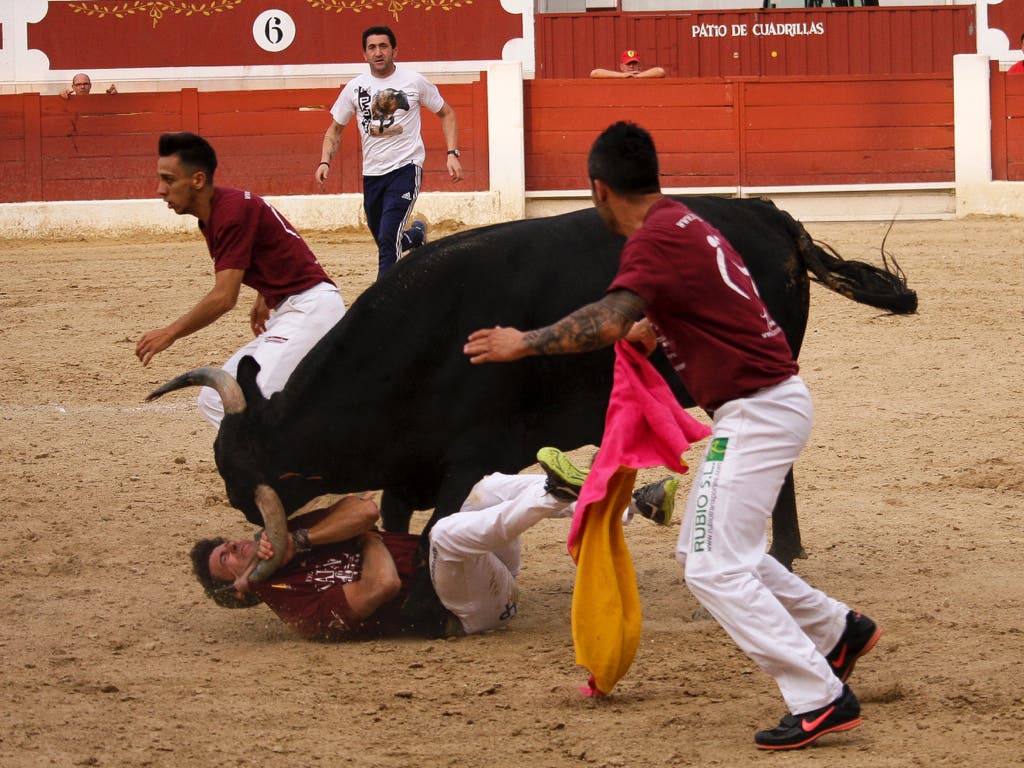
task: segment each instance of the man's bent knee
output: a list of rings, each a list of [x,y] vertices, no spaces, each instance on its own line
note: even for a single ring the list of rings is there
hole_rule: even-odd
[[[224,417],[224,410],[222,400],[215,390],[209,387],[203,387],[200,392],[197,398],[197,406],[200,412],[214,427],[218,429]]]

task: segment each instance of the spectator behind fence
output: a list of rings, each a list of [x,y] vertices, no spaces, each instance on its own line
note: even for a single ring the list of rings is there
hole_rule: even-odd
[[[64,100],[76,95],[86,95],[90,94],[92,85],[89,75],[82,73],[74,74],[71,87],[65,88],[59,93]],[[117,90],[116,85],[111,84],[106,91],[107,94],[116,94]]]
[[[1019,60],[1012,65],[1007,71],[1007,74],[1024,74],[1024,60]],[[1024,33],[1021,36],[1021,49],[1024,53]]]
[[[647,78],[659,78],[667,76],[665,70],[660,67],[654,67],[647,69],[643,69],[637,51],[632,49],[628,49],[622,53],[619,71],[597,68],[590,73],[590,78],[601,79]]]

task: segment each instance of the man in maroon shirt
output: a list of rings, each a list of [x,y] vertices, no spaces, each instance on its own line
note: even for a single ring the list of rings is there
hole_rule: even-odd
[[[655,336],[696,403],[713,414],[712,437],[691,489],[676,552],[691,591],[747,655],[776,680],[790,711],[776,727],[755,733],[755,746],[765,749],[791,749],[805,746],[826,733],[849,730],[861,724],[859,702],[845,683],[857,659],[873,647],[881,633],[873,621],[806,584],[766,553],[767,527],[782,482],[809,436],[813,412],[810,397],[780,328],[768,313],[741,258],[720,233],[683,204],[661,196],[656,152],[650,134],[634,124],[621,122],[609,127],[594,143],[588,162],[593,202],[609,229],[626,237],[618,272],[604,297],[545,328],[524,332],[509,327],[472,332],[464,349],[474,363],[509,361],[532,355],[591,351],[625,338],[652,350]]]
[[[191,552],[194,573],[208,595],[223,607],[246,607],[263,602],[299,634],[309,639],[334,640],[415,632],[427,636],[473,634],[504,627],[516,614],[521,533],[544,518],[569,516],[586,474],[555,448],[544,448],[537,456],[547,475],[487,475],[474,486],[458,513],[440,520],[430,531],[430,579],[440,603],[447,612],[437,624],[410,625],[402,615],[401,606],[413,587],[418,536],[376,531],[379,509],[368,496],[346,496],[327,508],[292,518],[288,523],[292,533],[283,565],[267,582],[249,583],[246,577],[258,559],[270,559],[274,551],[263,533],[253,540],[204,539],[196,543]],[[669,477],[638,489],[630,509],[659,524],[666,524],[673,514],[676,479]]]
[[[204,539],[196,543],[191,554],[194,571],[210,597],[223,607],[246,607],[264,602],[303,638],[329,640],[397,634],[418,629],[407,624],[400,615],[400,606],[411,589],[415,574],[414,562],[419,536],[376,531],[379,509],[369,497],[349,495],[324,508],[289,520],[288,552],[281,568],[266,582],[249,584],[244,578],[257,558],[268,559],[274,553],[266,536],[262,532],[253,540]]]
[[[227,361],[223,368],[234,376],[239,362],[244,355],[252,355],[261,366],[256,380],[265,396],[282,389],[296,365],[315,344],[343,315],[346,307],[339,292],[301,236],[283,216],[261,198],[251,192],[213,185],[218,158],[207,140],[193,133],[162,134],[159,140],[158,193],[175,213],[196,215],[214,265],[215,285],[193,308],[167,326],[145,332],[137,342],[136,354],[144,366],[177,340],[206,327],[235,306],[243,283],[257,292],[249,317],[254,338]],[[214,389],[203,387],[198,399],[200,411],[216,427],[224,415],[221,401]]]

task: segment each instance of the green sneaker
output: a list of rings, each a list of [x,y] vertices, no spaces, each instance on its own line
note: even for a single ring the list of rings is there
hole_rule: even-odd
[[[645,485],[633,492],[633,507],[644,517],[659,525],[668,525],[672,518],[674,510],[675,498],[680,482],[678,477],[669,476],[659,481]]]
[[[578,497],[588,473],[575,466],[563,452],[553,447],[543,447],[537,453],[538,463],[547,475],[547,481],[545,485],[545,491],[558,499],[565,501],[575,501]]]

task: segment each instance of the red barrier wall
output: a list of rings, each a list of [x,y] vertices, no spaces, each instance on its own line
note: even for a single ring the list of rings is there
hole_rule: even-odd
[[[49,2],[44,18],[28,26],[28,47],[44,52],[53,69],[78,69],[217,66],[362,63],[361,32],[371,25],[389,24],[396,36],[399,61],[444,61],[500,59],[505,42],[522,36],[522,18],[503,9],[499,0],[437,0],[389,3],[367,0],[181,0],[170,2],[141,2],[137,0],[71,0],[67,2]],[[283,50],[265,51],[255,41],[254,20],[269,9],[286,12],[295,24],[295,40]]]
[[[773,186],[953,181],[954,177],[953,130],[953,86],[951,77],[913,76],[906,77],[786,78],[695,80],[672,79],[643,81],[539,80],[525,82],[527,190],[587,189],[586,156],[595,135],[619,118],[637,122],[653,133],[661,159],[662,183],[664,187]]]
[[[585,160],[595,135],[619,118],[637,121],[653,132],[661,154],[664,187],[779,186],[880,183],[951,182],[954,178],[952,81],[949,77],[911,76],[905,77],[668,79],[655,81],[534,80],[524,82],[526,175],[527,190],[586,189]],[[262,194],[309,194],[316,191],[312,175],[336,89],[228,92],[201,92],[189,88],[179,92],[78,97],[70,100],[29,94],[0,96],[0,202],[137,198],[155,197],[156,139],[163,131],[194,130],[208,136],[220,155],[219,183],[249,188]],[[466,179],[456,187],[446,179],[439,121],[426,117],[424,131],[428,154],[423,190],[483,191],[489,188],[486,83],[443,86],[445,97],[457,110]],[[996,179],[1024,181],[1024,77],[1002,75],[993,64],[993,174]],[[327,187],[329,192],[358,192],[361,187],[357,138],[352,127],[347,129]]]
[[[184,89],[180,92],[77,96],[72,99],[26,94],[0,96],[0,202],[142,198],[155,197],[157,136],[165,131],[189,130],[206,136],[218,152],[217,183],[251,189],[261,195],[316,193],[313,175],[338,89],[218,92]],[[456,110],[465,177],[456,188],[447,178],[440,120],[428,115],[423,118],[423,137],[428,150],[422,190],[480,191],[489,189],[486,81],[473,83],[442,85],[443,97]],[[327,192],[360,192],[359,142],[355,127],[347,127],[327,185]]]
[[[952,74],[953,54],[976,53],[974,5],[876,8],[832,8],[729,11],[557,14],[536,15],[536,77],[541,78],[587,78],[593,68],[617,69],[621,52],[628,48],[637,50],[645,66],[662,65],[671,77],[774,76]]]
[[[1024,75],[1007,75],[998,71],[998,67],[993,63],[991,79],[992,145],[992,171],[994,180],[1007,181],[1024,181]]]

